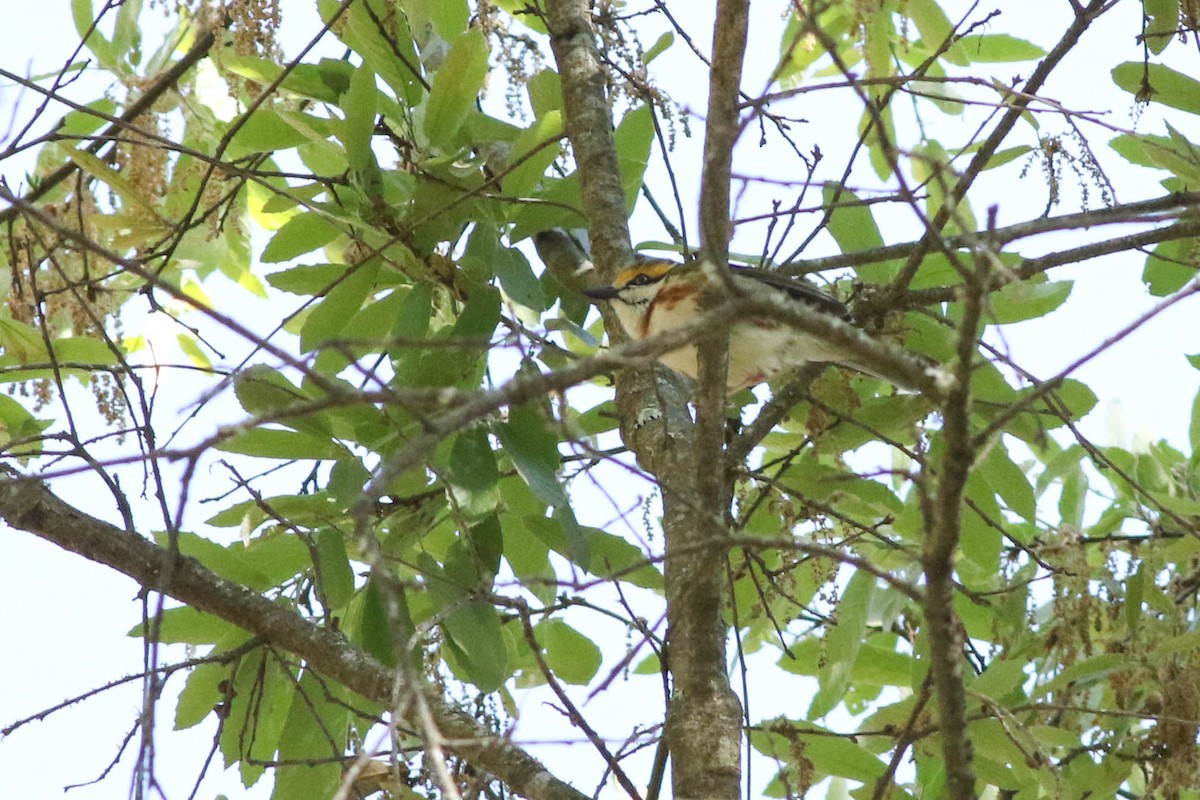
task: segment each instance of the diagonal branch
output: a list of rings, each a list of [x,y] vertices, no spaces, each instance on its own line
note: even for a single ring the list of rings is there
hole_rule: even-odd
[[[335,631],[314,624],[238,584],[221,578],[193,559],[172,552],[82,512],[61,500],[40,482],[7,470],[0,482],[0,517],[14,528],[30,532],[65,549],[126,574],[145,587],[157,591],[247,630],[262,640],[299,656],[313,669],[373,701],[391,707],[398,674],[350,644]],[[540,762],[510,741],[483,728],[474,718],[452,705],[425,686],[409,686],[410,690],[422,692],[437,729],[447,740],[447,746],[472,765],[497,777],[519,795],[535,800],[586,800],[586,796],[550,774]]]
[[[1088,229],[1111,224],[1150,223],[1176,219],[1200,205],[1200,192],[1180,192],[1147,200],[1117,205],[1101,209],[1039,218],[997,228],[989,234],[989,239],[999,247],[1019,240],[1051,232],[1084,228]],[[909,257],[922,246],[922,241],[912,241],[793,262],[781,266],[779,270],[783,275],[801,275],[848,267],[855,267]],[[956,250],[972,246],[978,238],[976,232],[947,237],[946,244],[949,249]],[[1175,232],[1173,227],[1166,227],[1155,230]],[[1197,234],[1194,232],[1181,232],[1180,237]],[[1154,243],[1164,239],[1152,239],[1147,243]],[[1176,226],[1189,224],[1181,221]]]

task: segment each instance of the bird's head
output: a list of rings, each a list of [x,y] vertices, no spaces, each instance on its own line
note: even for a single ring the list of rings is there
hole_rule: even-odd
[[[585,295],[597,301],[611,301],[611,306],[625,331],[633,338],[645,338],[649,333],[649,322],[653,307],[667,283],[667,278],[682,266],[674,262],[663,260],[649,260],[637,263],[618,272],[611,285],[598,287],[584,291]]]
[[[611,285],[584,290],[584,294],[592,299],[614,301],[619,312],[623,307],[639,309],[645,308],[656,296],[663,286],[665,278],[680,265],[666,260],[653,260],[639,263],[620,271],[615,277]]]

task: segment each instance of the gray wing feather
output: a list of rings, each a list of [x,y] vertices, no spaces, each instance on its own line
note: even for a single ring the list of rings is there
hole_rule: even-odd
[[[811,306],[819,311],[849,321],[850,315],[847,306],[830,294],[802,280],[788,277],[766,270],[755,268],[730,265],[735,275],[743,276],[757,280],[770,287],[784,291],[794,299]]]

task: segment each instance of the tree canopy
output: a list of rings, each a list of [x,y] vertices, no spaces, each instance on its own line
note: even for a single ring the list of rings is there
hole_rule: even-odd
[[[1064,0],[996,4],[922,0],[723,0],[702,9],[681,0],[317,0],[313,9],[271,0],[152,4],[71,0],[77,50],[45,76],[0,64],[0,80],[18,94],[0,151],[4,305],[0,307],[0,506],[7,541],[30,534],[134,579],[143,589],[128,616],[145,658],[128,669],[143,691],[125,742],[99,742],[134,776],[69,774],[60,784],[97,779],[139,797],[204,795],[206,775],[234,768],[248,797],[741,798],[1200,797],[1200,393],[1200,324],[1196,323],[1200,234],[1200,6],[1190,0]],[[584,295],[645,255],[713,265],[693,324],[638,341]],[[1094,420],[1125,388],[1084,379],[1130,338],[1163,378],[1158,406],[1191,421],[1184,438],[1120,440],[1098,437]],[[726,396],[730,326],[749,319],[831,341],[871,374],[814,363]],[[812,282],[848,304],[850,323],[736,292],[723,265],[752,266]],[[154,743],[197,725],[212,731],[210,751],[195,753],[180,789],[156,767]],[[0,719],[6,737],[38,737],[34,722],[59,710],[23,708]],[[666,351],[698,342],[697,380],[655,363]],[[1166,314],[1177,329],[1145,335]],[[69,618],[44,622],[70,636]]]

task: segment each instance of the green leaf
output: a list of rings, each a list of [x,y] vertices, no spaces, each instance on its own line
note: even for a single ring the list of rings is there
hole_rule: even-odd
[[[451,649],[448,659],[452,667],[458,665],[457,674],[484,692],[495,691],[508,677],[510,672],[500,617],[492,605],[483,601],[469,599],[466,591],[447,575],[428,553],[421,553],[417,561],[426,575],[429,592],[437,610],[445,615],[442,625]]]
[[[1143,35],[1143,39],[1151,52],[1157,55],[1164,51],[1177,34],[1180,24],[1180,15],[1179,0],[1143,0],[1143,9],[1145,16],[1145,27]]]
[[[1167,122],[1169,137],[1143,136],[1140,141],[1142,153],[1150,160],[1151,165],[1171,172],[1189,186],[1200,185],[1200,148],[1195,147],[1188,139]]]
[[[215,445],[216,449],[221,451],[265,458],[295,460],[316,460],[337,459],[346,456],[346,450],[339,444],[327,438],[322,438],[299,432],[262,428],[254,428],[236,434]]]
[[[972,471],[968,477],[965,494],[974,507],[963,508],[961,550],[964,558],[960,563],[960,570],[975,568],[973,579],[982,580],[994,579],[999,568],[1002,542],[1000,533],[995,527],[1003,518],[992,487],[979,471]]]
[[[316,549],[317,561],[314,565],[318,582],[329,610],[341,609],[349,602],[355,591],[355,583],[354,574],[346,552],[344,536],[340,531],[325,527],[317,535]]]
[[[375,126],[378,90],[376,89],[375,74],[369,69],[360,67],[352,75],[349,88],[341,99],[341,106],[346,116],[342,122],[340,138],[345,146],[348,165],[353,170],[363,170],[375,164],[375,158],[370,146]]]
[[[807,713],[808,719],[816,719],[824,716],[844,700],[844,695],[849,687],[853,669],[860,648],[864,642],[867,621],[875,583],[874,576],[858,570],[851,578],[837,607],[837,622],[826,636],[825,659],[818,682],[819,687]]]
[[[176,341],[182,351],[193,365],[205,371],[211,371],[212,364],[205,350],[201,348],[195,336],[187,332],[181,332],[176,334]]]
[[[527,0],[497,0],[494,4],[511,15],[513,19],[539,34],[547,35],[548,31],[539,14],[531,14],[525,13],[529,7]]]
[[[535,312],[540,312],[546,310],[546,300],[540,283],[534,274],[529,262],[521,251],[512,248],[498,247],[495,253],[494,270],[506,295],[514,302]]]
[[[531,126],[521,133],[513,144],[509,160],[511,168],[502,179],[502,187],[505,193],[517,197],[526,196],[532,191],[561,151],[560,141],[564,133],[564,129],[561,111],[554,109],[546,112],[537,118]]]
[[[335,285],[321,301],[311,310],[300,331],[300,347],[303,352],[308,352],[330,341],[341,337],[351,321],[360,310],[375,286],[380,267],[380,259],[374,258],[369,261],[346,269],[345,278]]]
[[[941,47],[954,36],[954,27],[936,0],[908,0],[904,10],[914,21],[925,45],[931,52]],[[960,42],[949,46],[941,57],[957,66],[968,66],[969,60]],[[886,16],[880,10],[878,16]]]
[[[1036,501],[1033,489],[1026,474],[1010,457],[1008,451],[997,442],[988,451],[982,462],[978,465],[983,476],[997,496],[1003,499],[1009,509],[1019,514],[1030,522],[1036,522]]]
[[[426,284],[413,287],[407,294],[393,326],[392,335],[396,341],[406,343],[393,349],[392,355],[396,386],[418,385],[420,368],[423,354],[422,350],[409,344],[426,336],[432,315],[432,287]]]
[[[277,231],[264,249],[260,259],[265,263],[275,263],[287,261],[322,247],[333,241],[340,235],[340,231],[322,215],[314,212],[301,212],[290,219]]]
[[[914,176],[926,191],[926,214],[932,219],[945,210],[949,212],[949,220],[944,230],[949,233],[969,232],[976,230],[977,224],[968,199],[955,197],[952,190],[959,178],[953,168],[948,151],[936,140],[928,139],[913,148],[912,168]]]
[[[496,431],[505,452],[509,457],[517,471],[537,497],[555,510],[553,519],[539,518],[539,522],[529,517],[524,522],[540,535],[549,528],[554,537],[543,541],[585,569],[589,569],[591,555],[584,530],[578,525],[564,490],[558,481],[556,473],[559,462],[556,438],[543,427],[539,430],[540,418],[535,411],[518,416],[515,426],[511,412],[509,422]]]
[[[660,591],[663,585],[662,575],[649,562],[647,555],[634,545],[622,538],[599,529],[586,526],[578,526],[578,534],[582,539],[582,547],[573,546],[559,519],[525,515],[521,519],[522,528],[552,550],[588,572],[599,577],[619,576],[622,580],[641,587]],[[506,526],[506,558],[510,558],[511,550],[509,542],[513,538],[507,532],[511,527]]]
[[[1044,468],[1037,478],[1035,488],[1039,497],[1049,488],[1057,485],[1062,481],[1063,477],[1073,471],[1078,470],[1085,453],[1082,447],[1078,445],[1071,445],[1049,458],[1044,460]]]
[[[141,11],[143,5],[142,0],[125,0],[119,6],[114,27],[114,34],[112,42],[114,55],[117,59],[124,59],[131,64],[137,64],[140,59],[139,49],[141,38],[141,32],[139,24]]]
[[[1200,454],[1200,393],[1199,391],[1193,400],[1189,429],[1189,440],[1193,455]]]
[[[1072,685],[1076,691],[1087,687],[1115,672],[1128,668],[1128,656],[1118,653],[1107,653],[1080,660],[1065,669],[1054,679],[1036,688],[1030,695],[1030,701],[1055,693]]]
[[[483,33],[477,29],[472,29],[458,37],[434,77],[425,111],[424,132],[431,143],[445,152],[454,152],[457,133],[475,106],[487,73],[488,45]]]
[[[238,761],[244,787],[250,787],[261,777],[278,746],[294,695],[294,676],[281,665],[278,659],[261,647],[240,659],[235,666],[236,671],[228,686],[229,698],[223,710],[224,715],[218,741],[227,766]]]
[[[216,662],[201,664],[192,669],[177,700],[174,726],[175,730],[182,730],[198,724],[217,709],[218,705],[225,699],[226,693],[221,684],[230,677],[231,667],[229,663]],[[252,634],[241,629],[233,630],[213,648],[209,656],[215,657],[234,649],[250,639]]]
[[[278,271],[267,276],[267,282],[273,287],[282,291],[305,296],[325,295],[347,271],[346,264],[315,264],[298,266]]]
[[[364,65],[382,78],[399,98],[409,106],[415,106],[426,95],[419,74],[414,74],[414,69],[419,70],[421,61],[416,51],[410,27],[411,15],[396,12],[389,0],[358,0],[341,17],[345,24],[338,35],[346,44],[362,57]],[[386,114],[396,113],[385,109]]]
[[[537,639],[544,649],[546,663],[558,678],[567,683],[577,685],[585,685],[597,674],[602,662],[601,651],[593,641],[562,621],[555,619],[548,619],[538,624],[534,629]]]
[[[446,477],[452,484],[470,493],[477,494],[489,492],[496,487],[500,477],[495,456],[486,430],[480,426],[461,432],[455,437],[451,450],[448,471]]]
[[[43,340],[37,329],[25,323],[0,315],[0,348],[6,356],[11,356],[17,363],[24,364],[33,362],[44,363],[49,361]]]
[[[419,662],[420,649],[416,640],[416,631],[408,605],[407,592],[402,585],[397,584],[387,590],[394,593],[393,600],[396,619],[389,622],[387,609],[375,580],[368,580],[364,590],[355,596],[345,614],[345,630],[349,640],[382,663],[390,667],[396,666],[396,647],[413,648],[407,651],[414,669]]]
[[[420,354],[420,384],[437,386],[461,384],[477,385],[483,366],[483,356],[487,350],[487,343],[500,321],[500,293],[492,287],[486,286],[474,290],[449,332],[440,338],[446,342],[453,343],[453,347],[432,348]]]
[[[596,528],[581,527],[580,532],[584,537],[589,563],[588,570],[593,574],[603,577],[620,575],[620,579],[642,588],[661,590],[663,585],[662,574],[650,564],[647,555],[634,545],[623,538]],[[559,553],[569,557],[569,549],[564,547]]]
[[[654,137],[653,110],[649,105],[643,105],[626,113],[615,130],[613,136],[624,192],[627,215],[632,213],[642,186],[644,174],[647,166]]]
[[[1065,408],[1073,419],[1081,418],[1094,409],[1098,402],[1097,396],[1087,385],[1076,379],[1069,378],[1064,380],[1058,389],[1054,392],[1054,396]],[[1033,389],[1023,390],[1023,393],[1035,391]]]
[[[101,65],[107,70],[116,71],[116,56],[113,44],[92,24],[95,19],[92,0],[71,0],[72,17],[78,34],[82,39],[86,36],[84,43],[96,56]],[[110,7],[106,4],[105,9]]]
[[[1147,257],[1143,271],[1142,278],[1152,296],[1161,297],[1168,296],[1181,289],[1197,276],[1197,263],[1200,250],[1197,246],[1200,240],[1192,238],[1166,241],[1159,243]]]
[[[84,137],[96,132],[107,123],[105,116],[115,116],[118,110],[116,103],[108,98],[102,98],[83,105],[80,109],[71,111],[66,114],[57,132],[67,137]]]
[[[858,130],[868,147],[869,160],[874,171],[881,180],[887,180],[891,178],[893,170],[892,161],[889,157],[897,137],[892,104],[888,104],[875,114],[865,109],[859,121]],[[879,128],[882,124],[882,136]],[[890,73],[883,77],[891,77]],[[879,17],[886,16],[879,13]]]
[[[226,640],[233,632],[241,629],[217,617],[187,606],[164,610],[159,617],[160,623],[156,628],[152,621],[150,629],[158,635],[156,641],[162,643],[180,643],[196,645],[212,644]],[[141,637],[146,634],[146,627],[140,623],[129,631],[129,636]]]
[[[822,189],[824,206],[829,217],[828,230],[844,254],[883,246],[883,239],[869,207],[863,203],[852,191],[835,182],[827,182]],[[862,280],[874,283],[886,282],[893,276],[897,268],[895,261],[858,267],[857,272]]]
[[[1131,635],[1137,634],[1143,615],[1143,604],[1146,582],[1146,564],[1142,561],[1134,574],[1128,578],[1126,583],[1125,614],[1126,625]]]
[[[997,168],[1013,161],[1018,158],[1031,152],[1033,148],[1027,145],[1019,145],[1012,147],[997,151],[989,158],[983,170],[991,170]]]
[[[243,585],[258,591],[263,591],[275,585],[276,581],[260,570],[254,560],[246,558],[246,547],[240,543],[228,546],[224,546],[191,532],[179,532],[176,537],[179,553],[195,559],[221,577]],[[168,547],[170,540],[165,532],[155,534],[155,540],[161,547]]]
[[[53,420],[42,420],[35,417],[19,402],[5,394],[0,394],[0,444],[9,447],[11,442],[37,436],[53,424]],[[24,458],[41,453],[41,445],[34,440],[11,452]]]
[[[331,125],[329,120],[297,112],[279,112],[267,109],[259,109],[248,117],[234,135],[231,146],[249,152],[271,152],[289,149],[310,142],[323,142],[329,134]]]
[[[329,519],[330,514],[336,513],[337,507],[330,495],[322,491],[307,495],[283,495],[239,502],[207,519],[206,524],[218,527],[240,527],[251,532],[269,518],[262,506],[266,506],[281,517],[301,525],[316,525]],[[300,569],[308,565],[307,551],[305,553]],[[268,540],[264,539],[260,544],[265,547]]]
[[[1181,516],[1200,517],[1200,501],[1184,497],[1169,494],[1164,491],[1150,491],[1149,495],[1153,501],[1164,509]]]
[[[546,299],[541,285],[524,255],[519,250],[504,247],[499,243],[494,229],[488,226],[477,225],[472,233],[461,262],[465,268],[487,280],[494,273],[505,293],[511,300],[534,311],[545,311]]]
[[[519,474],[539,498],[552,507],[559,507],[568,505],[567,496],[557,477],[560,461],[557,437],[548,429],[542,416],[537,410],[529,406],[518,406],[511,409],[508,422],[496,425],[496,432],[504,451]]]
[[[1153,141],[1163,147],[1170,147],[1170,137],[1158,136],[1147,134],[1123,134],[1113,138],[1109,142],[1109,146],[1124,158],[1131,163],[1146,167],[1161,168],[1146,152],[1146,145],[1149,141]]]
[[[1002,725],[998,719],[976,720],[969,725],[970,740],[977,749],[975,760],[980,780],[992,786],[1014,791],[1027,785],[1028,772],[1024,765],[1025,757],[1023,752],[1012,739],[1019,741],[1025,738],[1022,731]]]
[[[555,596],[557,588],[555,571],[550,561],[548,545],[530,531],[523,518],[511,510],[512,487],[515,482],[525,493],[530,491],[519,479],[502,482],[502,496],[509,505],[509,512],[501,516],[504,547],[503,556],[523,586],[545,603],[551,602]]]
[[[1045,316],[1063,304],[1070,294],[1073,287],[1073,280],[1038,282],[1022,281],[1010,284],[993,293],[988,296],[988,321],[993,324],[1010,324]]]
[[[1029,663],[1020,659],[998,659],[992,661],[984,672],[969,683],[967,688],[971,694],[984,696],[998,702],[1002,701],[1012,693],[1020,690],[1028,677],[1027,668]]]
[[[539,71],[529,80],[526,88],[530,99],[530,104],[536,117],[540,120],[552,112],[561,112],[563,104],[560,81],[558,73],[548,68]]]
[[[217,663],[205,663],[197,666],[191,670],[176,702],[174,730],[182,730],[195,726],[204,720],[224,700],[224,693],[220,691],[220,685],[228,679],[230,669],[227,664]]]
[[[280,763],[276,768],[273,798],[316,798],[333,797],[342,779],[342,756],[346,749],[351,707],[340,684],[317,676],[307,668],[298,682],[279,741],[278,758]]]
[[[659,36],[659,37],[651,47],[646,50],[642,57],[642,63],[647,66],[655,59],[673,45],[674,41],[674,35],[671,31],[667,31]]]
[[[869,784],[884,774],[885,766],[874,754],[850,738],[822,728],[810,722],[798,725],[785,720],[763,723],[749,734],[750,743],[757,751],[790,764],[799,752],[816,773],[812,777],[814,782],[828,776],[840,776]]]
[[[886,636],[876,634],[862,644],[853,668],[851,684],[855,687],[867,687],[900,686],[907,685],[913,667],[912,656],[881,645],[879,640],[886,640]],[[824,660],[821,652],[822,642],[814,637],[807,637],[789,646],[787,654],[779,658],[777,665],[786,672],[799,675],[819,676],[824,666]]]
[[[435,33],[446,41],[451,41],[467,29],[470,13],[466,0],[434,0],[430,3],[431,21]]]
[[[116,364],[118,360],[118,355],[110,345],[102,339],[90,337],[78,336],[53,340],[51,344],[56,358],[61,362],[80,363],[99,366]]]
[[[1141,101],[1150,101],[1195,114],[1200,114],[1200,81],[1163,65],[1138,62],[1124,62],[1112,70],[1113,81],[1121,88],[1134,94]]]
[[[510,217],[514,225],[508,236],[510,242],[515,243],[535,233],[557,227],[566,229],[586,227],[587,220],[582,211],[583,204],[577,171],[563,179],[543,179],[543,187],[532,195],[540,202],[519,204]]]
[[[251,365],[234,376],[234,390],[240,404],[249,415],[264,416],[286,409],[294,410],[310,399],[307,393],[294,385],[278,371],[265,365]],[[325,415],[318,413],[304,416],[288,415],[279,423],[294,429],[320,436],[329,436],[333,429]]]
[[[958,41],[961,50],[972,63],[1001,63],[1025,61],[1039,59],[1046,55],[1046,50],[1028,41],[1006,34],[965,35]]]

